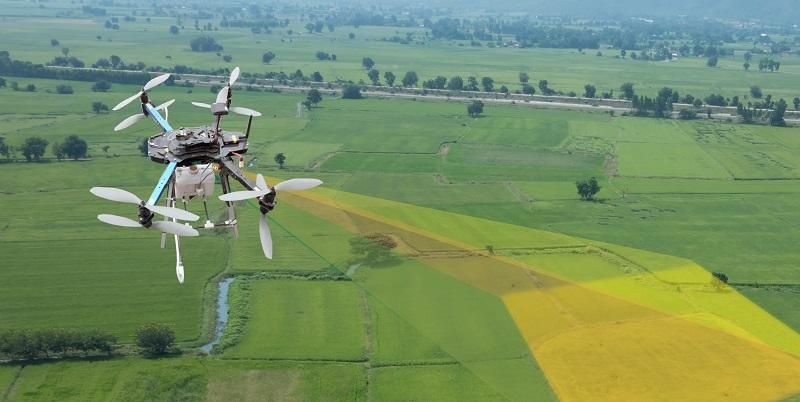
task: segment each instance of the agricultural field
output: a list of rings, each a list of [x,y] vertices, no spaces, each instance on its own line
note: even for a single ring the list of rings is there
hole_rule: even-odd
[[[800,191],[800,128],[635,117],[606,112],[539,109],[524,105],[488,105],[478,118],[469,117],[464,102],[418,98],[345,99],[325,94],[321,103],[299,111],[305,92],[235,91],[233,104],[259,110],[242,164],[249,177],[261,172],[271,184],[292,177],[317,177],[325,184],[307,192],[281,192],[277,208],[268,215],[276,255],[267,261],[259,244],[257,203],[237,202],[238,236],[218,228],[181,242],[187,281],[176,284],[171,235],[161,249],[159,232],[109,227],[94,218],[102,212],[134,217],[135,209],[96,198],[87,190],[94,186],[118,187],[146,197],[163,169],[140,154],[139,145],[156,130],[146,121],[119,133],[111,129],[138,107],[116,112],[92,112],[93,101],[111,106],[139,90],[138,86],[113,83],[109,92],[92,92],[92,82],[2,77],[37,89],[31,93],[0,86],[0,138],[17,150],[28,137],[39,136],[50,142],[42,162],[26,162],[19,152],[0,163],[0,331],[55,328],[102,330],[118,338],[112,355],[0,362],[0,401],[183,400],[492,400],[797,400],[800,396],[800,272],[797,268],[800,214],[795,202]],[[55,37],[75,56],[90,62],[117,53],[152,66],[183,64],[209,69],[239,65],[244,72],[317,70],[328,80],[367,80],[361,57],[372,56],[381,72],[416,70],[424,80],[439,75],[492,75],[497,85],[519,86],[517,73],[525,71],[559,89],[579,91],[590,81],[600,90],[618,89],[622,75],[645,93],[668,85],[684,93],[743,95],[755,84],[776,96],[795,97],[800,58],[784,53],[780,73],[742,72],[740,51],[709,69],[702,58],[683,58],[667,63],[614,58],[616,50],[528,49],[476,47],[460,41],[428,39],[426,28],[346,27],[309,35],[298,18],[266,35],[244,28],[220,28],[212,33],[233,58],[229,65],[214,53],[191,53],[187,44],[196,34],[189,19],[177,36],[167,32],[176,19],[161,16],[120,22],[120,30],[103,29],[105,18],[84,16],[68,2],[24,3],[0,0],[1,48],[19,59],[45,63],[61,52],[49,42]],[[190,106],[190,101],[211,102],[215,95],[207,87],[160,86],[149,93],[154,105],[176,98],[168,117],[174,128],[213,124],[207,111]],[[159,358],[136,357],[134,330],[153,321],[172,327],[182,352]],[[229,320],[220,344],[204,352],[213,335],[218,282],[231,277]],[[88,156],[79,160],[57,160],[52,146],[73,133],[88,141]],[[353,239],[377,233],[396,246],[378,261],[357,252]],[[575,182],[593,177],[601,188],[592,201],[580,200]],[[208,201],[211,220],[226,216],[218,185]],[[223,120],[223,130],[245,131],[248,119],[232,115]],[[405,46],[381,38],[408,33],[418,39]],[[315,60],[316,50],[336,53],[337,62]],[[268,49],[278,54],[271,64],[261,64],[260,55]],[[203,205],[195,199],[185,208],[204,217]],[[108,6],[109,12],[126,16],[130,6]],[[56,94],[58,85],[67,83],[75,94]],[[275,158],[279,152],[287,157],[281,168]],[[725,274],[727,286],[711,273]]]

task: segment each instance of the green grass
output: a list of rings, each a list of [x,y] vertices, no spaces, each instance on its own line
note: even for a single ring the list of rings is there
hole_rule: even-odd
[[[622,142],[616,145],[619,157],[619,175],[624,176],[642,177],[693,178],[705,178],[716,179],[729,178],[730,174],[712,157],[695,144],[669,144],[647,143],[634,143]]]
[[[375,369],[372,387],[370,395],[378,400],[388,401],[411,400],[461,401],[466,400],[499,401],[508,400],[502,394],[488,386],[472,373],[460,365],[446,365],[444,366],[410,367],[396,367]]]
[[[322,282],[278,280],[253,281],[251,293],[249,320],[240,344],[226,351],[224,357],[230,358],[309,359],[324,360],[364,360],[365,348],[364,326],[361,299],[357,286],[347,282]]]
[[[363,400],[365,396],[364,367],[353,364],[311,364],[258,361],[227,361],[212,359],[184,358],[172,358],[153,360],[130,358],[105,361],[62,362],[28,365],[24,368],[9,401],[35,401],[48,400],[71,401],[188,401],[201,400],[218,401],[241,400],[315,400],[326,399],[349,400]],[[17,367],[7,367],[13,370]]]
[[[800,301],[800,292],[796,289],[787,289],[775,287],[756,288],[747,286],[749,287],[737,287],[737,290],[767,310],[771,312],[779,319],[792,328],[800,328],[800,312],[798,312],[797,306]]]
[[[371,316],[373,347],[371,359],[373,365],[411,364],[416,363],[444,362],[453,361],[442,349],[429,339],[425,337],[408,322],[404,320],[390,308],[381,301],[374,297],[370,297],[369,307]]]

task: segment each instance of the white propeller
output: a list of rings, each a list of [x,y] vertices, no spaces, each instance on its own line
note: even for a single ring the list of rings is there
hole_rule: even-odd
[[[256,178],[256,186],[254,190],[241,191],[224,194],[218,197],[221,200],[227,202],[241,201],[251,199],[257,199],[273,192],[284,191],[293,191],[310,189],[318,186],[322,184],[321,180],[308,178],[290,179],[282,182],[271,188],[267,184],[262,174],[258,174]],[[272,259],[273,254],[272,239],[268,224],[267,218],[265,214],[261,214],[259,224],[259,231],[262,248],[264,254],[268,259]]]
[[[128,117],[125,119],[116,126],[115,125],[114,131],[120,131],[129,127],[137,123],[142,120],[146,117],[143,113],[139,113]],[[168,118],[168,107],[172,105],[175,102],[175,98],[170,100],[156,107],[156,110],[165,110],[166,118]]]
[[[252,109],[247,108],[243,107],[233,106],[228,111],[241,115],[246,116],[259,117],[263,114],[259,112]],[[206,103],[198,102],[191,102],[192,105],[198,107],[207,109],[211,109],[211,105]],[[227,102],[224,99],[223,102]]]
[[[170,221],[153,220],[151,224],[150,228],[155,229],[161,232],[179,236],[192,237],[199,236],[199,232],[195,229],[186,225]],[[97,217],[102,222],[116,226],[133,228],[144,227],[138,222],[128,218],[115,215],[106,214],[102,214]]]
[[[171,76],[167,73],[156,77],[147,82],[140,91],[116,105],[112,110],[115,111],[119,110],[126,106],[137,98],[141,96],[143,92],[145,92],[163,83]]]
[[[199,219],[199,216],[184,210],[172,207],[160,206],[147,204],[138,197],[130,192],[121,189],[106,187],[94,187],[90,189],[91,193],[99,197],[112,201],[135,204],[142,206],[155,213],[172,218],[187,221],[195,221]]]

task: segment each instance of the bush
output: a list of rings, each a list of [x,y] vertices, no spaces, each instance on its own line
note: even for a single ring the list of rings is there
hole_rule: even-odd
[[[12,359],[33,359],[43,357],[64,357],[72,353],[79,353],[86,355],[93,352],[110,354],[116,341],[116,337],[98,330],[37,329],[13,330],[0,332],[0,356]]]
[[[577,191],[582,200],[592,200],[596,194],[600,191],[601,188],[598,183],[595,177],[591,177],[590,179],[576,182]]]
[[[223,46],[219,45],[214,38],[206,36],[193,39],[190,43],[191,50],[195,52],[220,52],[223,50]]]
[[[111,84],[106,81],[103,80],[95,82],[91,88],[92,91],[97,92],[106,92],[110,90],[111,88]]]
[[[174,345],[175,341],[175,333],[167,324],[151,323],[142,326],[137,329],[135,333],[136,343],[141,349],[142,354],[150,356],[157,356],[166,354]]]
[[[75,92],[74,91],[71,86],[62,84],[61,84],[56,87],[56,92],[59,94],[72,94]]]
[[[347,99],[360,99],[362,98],[361,89],[359,86],[351,84],[345,87],[342,94],[342,98]]]

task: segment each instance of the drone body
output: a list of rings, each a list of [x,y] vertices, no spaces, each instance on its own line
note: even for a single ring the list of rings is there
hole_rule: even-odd
[[[213,126],[173,129],[167,120],[169,107],[174,99],[156,107],[151,104],[147,91],[169,79],[169,73],[152,79],[136,94],[118,104],[112,110],[119,110],[138,98],[141,102],[142,112],[128,117],[115,127],[115,131],[122,130],[149,116],[161,129],[161,133],[151,136],[148,140],[148,157],[155,162],[166,166],[150,196],[146,201],[127,191],[109,187],[94,187],[90,191],[97,196],[108,200],[138,205],[137,221],[119,216],[104,214],[98,215],[98,219],[105,223],[125,227],[140,227],[159,230],[162,234],[161,248],[165,246],[166,234],[174,235],[176,250],[176,275],[181,284],[184,280],[184,268],[180,253],[180,236],[199,236],[198,229],[230,228],[238,238],[237,223],[234,202],[251,199],[257,200],[261,214],[259,227],[262,249],[268,259],[272,259],[272,240],[265,214],[274,210],[277,191],[309,189],[321,185],[322,181],[315,179],[291,179],[271,187],[267,184],[262,175],[258,174],[254,183],[242,171],[243,156],[247,151],[253,117],[262,116],[259,112],[243,107],[231,107],[232,87],[239,75],[239,67],[232,71],[228,84],[218,93],[215,104],[192,102],[195,106],[210,109],[214,117]],[[222,222],[213,223],[208,214],[207,197],[213,195],[216,169],[219,176],[223,194],[219,198],[226,203],[228,217]],[[231,112],[249,117],[246,133],[223,131],[221,127],[222,118]],[[206,219],[204,225],[196,227],[178,221],[196,221],[200,217],[186,210],[186,203],[195,198],[202,198]],[[231,178],[240,183],[247,191],[231,192]],[[165,206],[157,206],[158,202],[166,192]],[[184,209],[175,208],[178,200],[183,201]],[[154,220],[156,213],[165,216],[165,220]],[[163,109],[165,116],[159,114]]]

